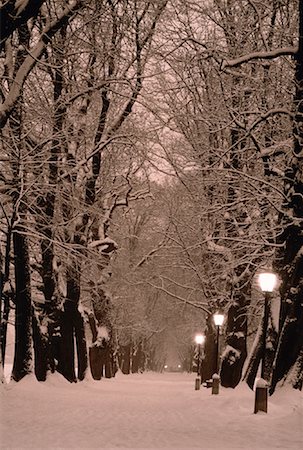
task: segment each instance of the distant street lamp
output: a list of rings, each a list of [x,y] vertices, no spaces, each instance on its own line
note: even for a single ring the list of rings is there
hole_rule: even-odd
[[[224,315],[219,313],[215,313],[213,316],[214,322],[217,329],[216,349],[216,374],[219,374],[219,344],[220,328],[223,324],[224,320]]]
[[[270,272],[260,273],[258,279],[259,285],[265,297],[264,307],[263,330],[262,354],[261,377],[263,380],[265,376],[265,367],[266,345],[267,329],[268,325],[269,313],[270,295],[273,291],[276,285],[277,281],[277,276],[273,273]]]
[[[201,347],[203,343],[204,345],[205,339],[205,335],[201,334],[197,334],[195,337],[195,341],[197,345],[198,351],[197,369],[197,376],[201,375],[200,374],[201,358]]]
[[[200,375],[201,359],[201,346],[204,344],[205,340],[205,335],[201,334],[197,334],[195,337],[195,342],[197,345],[198,352],[197,359],[197,377],[195,381],[195,390],[199,390],[200,389],[201,381]]]

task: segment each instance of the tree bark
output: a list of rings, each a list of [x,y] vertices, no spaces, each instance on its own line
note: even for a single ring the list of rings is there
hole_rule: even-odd
[[[132,347],[131,342],[130,344],[120,347],[121,357],[120,367],[123,374],[130,374],[131,370],[131,349]]]
[[[142,373],[144,372],[145,364],[145,356],[142,342],[140,341],[133,350],[132,361],[132,365],[131,372],[134,373]]]
[[[74,261],[75,266],[68,268],[67,279],[67,297],[65,301],[61,319],[60,359],[58,366],[58,370],[68,381],[73,382],[84,379],[87,366],[87,353],[83,319],[78,309],[80,297],[80,270],[79,265]],[[76,344],[77,358],[77,375],[76,377],[75,364],[75,346]]]
[[[88,360],[86,342],[85,331],[85,327],[84,320],[81,314],[77,308],[74,315],[74,328],[76,344],[77,358],[77,377],[80,381],[84,380],[86,372],[88,365]]]
[[[222,386],[227,387],[235,388],[241,380],[243,367],[247,354],[247,347],[246,343],[247,331],[247,311],[250,300],[250,293],[243,289],[240,291],[236,292],[235,297],[232,302],[232,304],[229,308],[228,313],[226,333],[226,348],[223,356],[220,374]]]
[[[205,341],[205,357],[202,361],[201,366],[201,380],[202,382],[210,379],[217,369],[217,363],[215,355],[216,355],[216,335],[214,327],[212,323],[212,316],[208,316],[206,320]]]
[[[4,264],[4,270],[3,275],[1,272],[1,284],[0,295],[1,299],[0,304],[1,309],[0,314],[0,331],[1,353],[1,359],[3,367],[5,363],[6,344],[7,338],[7,329],[9,317],[10,307],[10,297],[13,297],[13,292],[11,286],[9,292],[6,290],[4,290],[5,286],[9,281],[10,273],[11,247],[12,235],[12,226],[8,224],[8,228],[6,234],[6,242]],[[3,315],[2,312],[2,298],[3,300]],[[11,224],[15,220],[13,215]]]
[[[19,229],[15,228],[13,235],[13,239],[15,266],[15,279],[16,289],[15,300],[16,304],[15,317],[15,351],[12,375],[12,379],[18,381],[31,372],[32,355],[32,351],[31,347],[32,343],[32,337],[31,330],[32,318],[31,313],[32,313],[30,281],[30,267],[27,240],[25,236],[19,233]]]

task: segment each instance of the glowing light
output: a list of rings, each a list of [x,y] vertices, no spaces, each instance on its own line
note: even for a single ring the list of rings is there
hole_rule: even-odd
[[[258,280],[260,287],[263,292],[273,292],[277,282],[277,276],[273,273],[267,272],[269,273],[263,273],[259,274]]]
[[[195,340],[196,344],[200,345],[204,343],[205,339],[205,336],[202,334],[198,334],[195,336]]]
[[[213,316],[214,322],[216,326],[222,326],[224,321],[224,315],[219,313],[215,313]]]

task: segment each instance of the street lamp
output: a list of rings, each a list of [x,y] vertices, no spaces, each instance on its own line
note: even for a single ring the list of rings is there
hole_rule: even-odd
[[[197,376],[201,375],[200,374],[201,356],[201,347],[203,343],[204,345],[205,340],[205,336],[202,334],[197,334],[195,337],[195,341],[197,345],[198,349],[198,353],[197,368]]]
[[[195,390],[199,390],[200,389],[201,381],[200,375],[201,357],[201,347],[203,343],[204,345],[205,339],[205,335],[201,334],[197,334],[195,337],[195,342],[197,345],[198,350],[197,361],[197,377],[195,383]]]
[[[266,346],[267,326],[268,328],[269,311],[270,295],[273,291],[276,285],[277,281],[277,277],[274,273],[268,272],[263,273],[259,274],[258,281],[261,289],[265,296],[264,308],[263,329],[262,355],[261,378],[264,379],[265,373],[265,366]]]
[[[216,349],[216,374],[220,373],[219,372],[219,340],[220,330],[220,326],[222,326],[224,321],[224,315],[219,313],[215,313],[213,316],[214,322],[217,329]]]

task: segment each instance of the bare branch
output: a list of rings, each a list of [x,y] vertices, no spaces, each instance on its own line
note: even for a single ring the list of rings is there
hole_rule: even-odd
[[[210,310],[205,306],[201,303],[197,303],[190,301],[187,299],[177,295],[169,291],[162,286],[159,286],[147,281],[147,284],[156,289],[160,290],[169,296],[185,304],[193,307],[202,310],[208,314],[210,314]]]

